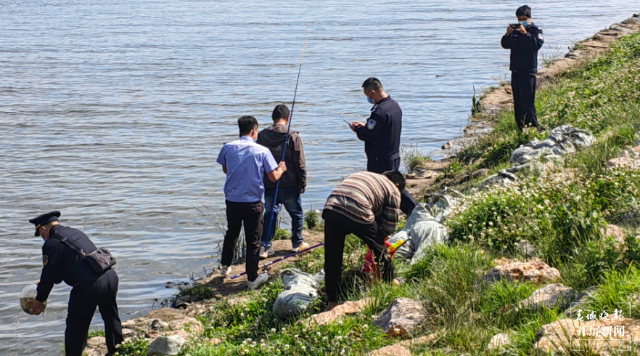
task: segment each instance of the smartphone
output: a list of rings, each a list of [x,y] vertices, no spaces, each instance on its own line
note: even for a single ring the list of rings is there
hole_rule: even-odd
[[[348,125],[352,125],[352,123],[347,121],[348,120],[343,119],[343,121],[345,121]]]
[[[515,30],[520,28],[521,24],[519,23],[515,24],[510,24],[511,28]]]

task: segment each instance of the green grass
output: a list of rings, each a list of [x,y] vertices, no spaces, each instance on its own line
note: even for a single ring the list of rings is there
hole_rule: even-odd
[[[405,169],[412,170],[428,162],[433,161],[429,155],[424,155],[418,147],[411,144],[409,145],[403,145],[401,148],[401,159],[405,168]]]

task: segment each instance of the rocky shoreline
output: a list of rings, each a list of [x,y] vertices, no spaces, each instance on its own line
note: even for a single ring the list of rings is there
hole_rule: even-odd
[[[330,312],[317,311],[295,322],[278,324],[282,329],[271,328],[265,331],[259,324],[271,316],[268,312],[252,310],[255,303],[268,305],[272,291],[247,293],[241,280],[228,283],[217,273],[198,283],[197,287],[206,287],[207,294],[183,294],[176,299],[175,308],[163,308],[123,323],[127,344],[119,354],[127,355],[142,351],[152,355],[182,355],[189,350],[190,354],[214,355],[215,348],[238,340],[237,335],[252,335],[243,331],[250,314],[257,320],[251,324],[265,338],[257,341],[248,336],[231,354],[289,354],[290,343],[281,346],[278,334],[300,344],[295,354],[312,354],[313,340],[322,347],[335,345],[335,354],[355,354],[364,350],[345,350],[344,346],[370,336],[373,341],[365,343],[370,355],[409,355],[426,351],[431,346],[439,344],[444,353],[459,354],[465,347],[456,348],[456,339],[447,344],[442,341],[450,333],[436,314],[440,313],[442,318],[458,317],[458,310],[447,315],[447,304],[465,296],[455,289],[457,283],[479,295],[495,289],[495,303],[484,307],[501,318],[526,318],[532,315],[537,336],[525,340],[511,332],[497,332],[488,328],[481,332],[488,341],[479,349],[466,351],[500,354],[517,344],[526,344],[535,352],[567,351],[568,347],[583,346],[562,335],[575,335],[584,327],[613,328],[613,321],[591,320],[581,323],[575,322],[576,307],[591,305],[593,296],[609,285],[575,288],[559,283],[571,272],[560,265],[556,268],[540,257],[547,246],[523,240],[513,245],[504,245],[513,252],[491,259],[491,239],[506,239],[527,227],[525,222],[520,226],[506,224],[510,211],[495,209],[515,198],[508,195],[526,191],[530,185],[539,184],[545,204],[553,206],[551,194],[562,186],[591,184],[591,175],[581,174],[577,168],[567,168],[562,165],[581,151],[608,142],[617,136],[628,135],[619,128],[589,140],[589,145],[581,145],[574,131],[565,128],[552,131],[554,143],[562,141],[562,151],[538,165],[532,152],[542,143],[533,138],[528,146],[509,151],[511,167],[489,177],[489,169],[479,170],[460,176],[450,169],[451,160],[429,162],[409,173],[408,181],[412,194],[419,195],[447,175],[450,185],[461,184],[483,180],[468,202],[453,207],[447,223],[452,239],[470,244],[490,243],[477,248],[458,246],[430,257],[451,266],[447,274],[431,275],[431,266],[403,267],[417,284],[398,291],[380,284],[375,284],[376,292],[366,292],[363,299],[347,302]],[[538,77],[545,87],[555,85],[566,71],[577,68],[584,62],[603,54],[616,39],[640,31],[640,13],[579,43],[567,55],[539,72]],[[453,153],[492,131],[495,115],[511,106],[511,95],[506,84],[483,96],[480,101],[482,108],[464,132],[469,135],[450,145]],[[622,179],[615,169],[640,170],[640,139],[605,162],[598,161],[595,166],[616,190]],[[611,238],[611,255],[624,255],[635,250],[629,235],[637,230],[608,223],[606,227],[600,226],[599,234]],[[640,322],[626,314],[615,325],[624,326],[628,332],[613,345],[635,347],[640,335]],[[291,265],[317,270],[322,261],[312,254],[280,264],[279,269]],[[104,337],[98,336],[91,338],[85,351],[89,356],[105,356]],[[594,352],[605,352],[612,345],[605,340],[585,341]],[[487,212],[469,213],[469,222],[460,217],[467,211],[485,209],[480,205],[496,201],[492,211],[487,205]],[[538,214],[544,215],[544,206],[531,204],[527,211],[527,219]],[[512,169],[523,165],[520,157],[529,155],[527,170],[536,171],[533,178],[522,173],[525,169]],[[490,220],[477,231],[475,216],[490,216]],[[305,231],[308,241],[322,241],[322,233]],[[510,288],[520,297],[511,301],[502,297]],[[218,334],[227,328],[235,330],[237,336],[227,338]],[[468,305],[455,305],[463,310],[484,301],[474,300]],[[276,249],[287,249],[288,241],[277,241]],[[548,308],[560,314],[548,322]],[[576,204],[583,204],[585,198],[573,194]],[[565,197],[559,197],[558,210],[564,209]],[[554,131],[565,133],[569,139],[553,136]],[[578,227],[578,231],[595,234],[593,230]],[[230,318],[219,326],[208,325],[223,322],[218,318]],[[352,253],[347,260],[360,261]],[[605,210],[601,215],[610,217],[612,212]],[[453,301],[443,300],[441,295],[448,295]],[[638,218],[625,215],[626,221]],[[620,192],[632,192],[633,187]],[[415,295],[414,299],[401,295]],[[520,156],[517,151],[526,148]],[[353,323],[343,327],[342,322]]]

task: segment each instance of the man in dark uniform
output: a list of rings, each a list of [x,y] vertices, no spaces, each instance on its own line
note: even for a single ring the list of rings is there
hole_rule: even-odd
[[[540,131],[544,130],[539,125],[535,106],[536,76],[538,63],[537,59],[538,55],[538,50],[543,46],[544,38],[542,30],[531,22],[531,8],[525,5],[517,9],[516,14],[520,26],[514,30],[511,25],[507,27],[507,31],[500,41],[503,48],[511,50],[510,59],[510,69],[512,73],[511,83],[514,101],[514,107],[516,123],[521,131],[526,127],[535,127]]]
[[[352,122],[350,128],[356,133],[358,138],[365,142],[365,152],[367,156],[367,171],[381,174],[388,171],[398,171],[400,167],[400,145],[402,126],[402,111],[397,102],[390,97],[384,90],[380,81],[376,78],[371,77],[364,81],[362,87],[369,103],[373,104],[371,115],[366,123]],[[417,204],[415,200],[407,190],[403,189],[401,193],[401,211],[409,216]]]
[[[39,216],[28,221],[36,226],[35,236],[41,236],[45,242],[42,248],[43,254],[43,268],[40,281],[37,287],[37,296],[30,306],[37,316],[43,311],[43,302],[46,301],[54,285],[63,281],[73,288],[70,294],[65,334],[65,350],[67,356],[81,356],[86,345],[90,323],[98,306],[105,324],[105,332],[108,355],[115,354],[117,345],[123,342],[121,322],[118,312],[116,300],[118,285],[118,278],[116,273],[112,268],[101,274],[96,273],[87,260],[62,241],[65,239],[77,248],[88,254],[98,249],[87,236],[79,230],[63,226],[58,223],[58,218],[61,214],[57,210]]]

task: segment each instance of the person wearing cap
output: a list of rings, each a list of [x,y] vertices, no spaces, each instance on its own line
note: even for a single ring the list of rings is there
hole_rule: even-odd
[[[357,134],[357,138],[365,142],[364,146],[367,159],[367,171],[381,174],[388,171],[399,171],[401,162],[400,148],[402,125],[402,111],[398,103],[387,94],[378,78],[370,77],[362,84],[363,91],[369,103],[373,105],[370,116],[365,123],[353,121],[349,127]],[[401,203],[400,208],[403,213],[410,216],[417,203],[407,190],[403,189],[401,193]]]
[[[29,220],[36,227],[35,236],[41,236],[45,242],[42,248],[43,256],[43,267],[40,281],[37,286],[37,296],[30,306],[37,316],[43,311],[43,304],[47,299],[54,285],[63,281],[73,288],[69,297],[65,336],[65,348],[66,356],[81,356],[86,345],[89,328],[97,306],[105,323],[105,334],[108,356],[115,354],[117,345],[123,342],[122,328],[116,301],[118,286],[118,277],[114,269],[109,269],[101,274],[96,273],[87,260],[80,257],[78,252],[74,250],[63,241],[65,239],[87,254],[97,250],[96,247],[84,233],[76,229],[60,225],[58,219],[61,215],[59,211],[53,211]]]

